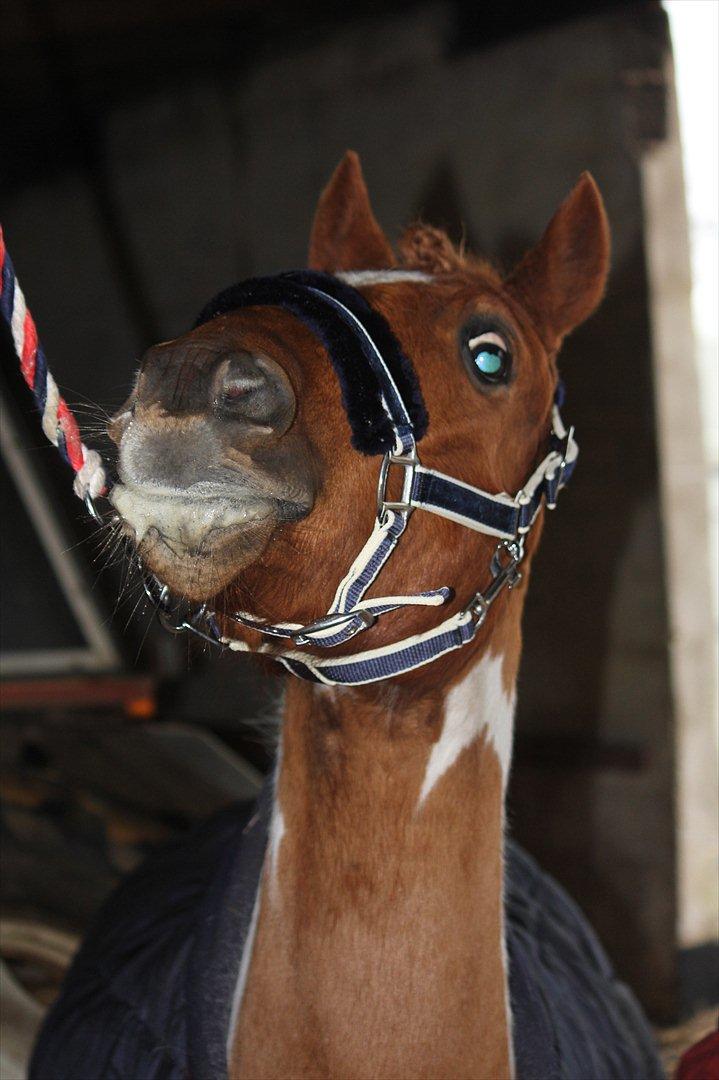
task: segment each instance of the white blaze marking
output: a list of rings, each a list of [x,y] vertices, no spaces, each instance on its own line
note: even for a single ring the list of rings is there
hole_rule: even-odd
[[[514,690],[507,696],[502,681],[503,655],[485,655],[449,693],[446,700],[444,725],[439,739],[434,745],[428,762],[418,804],[418,810],[435,785],[468,746],[486,729],[492,746],[498,758],[502,774],[503,790],[506,786],[511,759],[514,713],[516,697]],[[502,940],[502,955],[505,979],[505,1002],[510,1078],[516,1077],[513,1043],[513,1020],[509,991],[507,944],[503,903],[501,924]]]
[[[268,856],[269,860],[268,870],[270,894],[273,899],[277,896],[277,881],[278,863],[281,843],[286,831],[285,819],[282,811],[276,801],[273,813],[270,830]]]
[[[429,794],[447,770],[454,764],[461,752],[475,740],[483,729],[487,729],[489,739],[498,757],[505,788],[511,757],[515,695],[506,695],[502,680],[503,657],[485,655],[447,695],[444,722],[441,734],[430,754],[419,798],[419,807],[423,804]]]
[[[268,879],[270,897],[273,902],[277,899],[277,884],[278,864],[281,844],[286,831],[286,825],[279,797],[278,786],[282,768],[283,756],[283,742],[281,737],[278,743],[273,780],[274,794],[271,820],[270,824],[266,863],[266,871]]]

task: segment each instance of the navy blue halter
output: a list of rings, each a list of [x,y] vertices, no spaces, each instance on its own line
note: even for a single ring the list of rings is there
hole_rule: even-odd
[[[248,307],[269,306],[285,308],[306,325],[324,345],[339,380],[355,448],[366,454],[383,454],[378,483],[377,512],[374,530],[340,584],[328,612],[309,624],[267,621],[245,611],[226,616],[240,625],[260,631],[269,641],[258,647],[299,677],[330,684],[358,685],[404,674],[472,641],[498,594],[520,581],[525,538],[543,504],[554,509],[559,491],[572,475],[579,451],[571,429],[565,429],[555,402],[547,455],[516,494],[486,492],[421,464],[416,446],[427,430],[428,420],[416,372],[386,321],[359,291],[337,277],[311,271],[301,271],[254,279],[227,288],[206,305],[196,321],[196,327],[229,312]],[[414,509],[423,509],[498,539],[488,570],[489,579],[462,608],[428,631],[379,648],[331,659],[306,652],[306,646],[330,650],[372,626],[378,617],[408,605],[441,606],[453,599],[453,590],[441,585],[412,595],[367,598],[365,594],[389,559]],[[147,576],[145,584],[165,626],[177,632],[187,631],[234,650],[248,650],[245,642],[221,634],[215,614],[205,607],[183,616],[161,584]],[[391,469],[402,472],[402,490],[399,499],[390,500],[386,493]],[[292,643],[280,651],[275,643],[280,638]]]

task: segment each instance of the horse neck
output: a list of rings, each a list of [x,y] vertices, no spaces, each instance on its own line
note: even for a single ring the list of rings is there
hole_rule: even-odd
[[[240,1007],[230,1053],[232,1077],[325,1076],[380,1077],[511,1076],[511,1040],[503,934],[502,871],[503,798],[510,753],[519,634],[518,621],[503,639],[512,641],[511,654],[486,651],[469,658],[464,669],[448,684],[433,688],[428,677],[422,690],[390,685],[379,691],[328,688],[292,681],[287,696],[270,838],[256,910],[256,931],[244,957]]]

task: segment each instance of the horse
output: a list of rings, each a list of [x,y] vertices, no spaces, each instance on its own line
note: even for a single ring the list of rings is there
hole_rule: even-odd
[[[600,193],[590,174],[583,174],[536,244],[507,275],[456,247],[444,232],[421,222],[408,226],[394,248],[374,217],[359,159],[348,151],[319,199],[310,235],[308,269],[233,285],[208,303],[191,331],[146,352],[131,396],[108,428],[120,456],[112,502],[164,618],[225,648],[276,659],[289,671],[276,767],[255,811],[233,809],[148,862],[105,906],[39,1036],[31,1076],[432,1078],[661,1077],[649,1029],[631,993],[617,980],[590,928],[563,891],[505,836],[505,796],[510,766],[523,605],[544,519],[574,470],[578,445],[561,418],[557,356],[565,336],[592,314],[603,296],[609,267],[609,229]]]

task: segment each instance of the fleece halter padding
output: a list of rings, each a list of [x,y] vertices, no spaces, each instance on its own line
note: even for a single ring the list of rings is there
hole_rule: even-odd
[[[197,327],[223,314],[246,307],[277,306],[287,309],[309,328],[324,345],[339,380],[343,403],[352,432],[352,445],[363,454],[374,455],[390,452],[396,447],[398,430],[409,428],[416,443],[427,431],[428,417],[415,370],[383,316],[370,306],[362,294],[336,277],[314,271],[297,271],[270,277],[253,278],[223,290],[204,307],[195,323]]]

